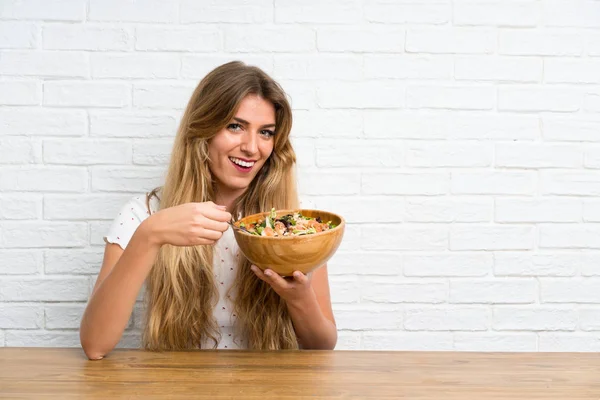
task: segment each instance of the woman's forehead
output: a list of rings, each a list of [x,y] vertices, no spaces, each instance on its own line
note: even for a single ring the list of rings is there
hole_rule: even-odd
[[[235,117],[243,120],[250,124],[259,126],[275,124],[275,107],[271,102],[255,95],[249,95],[242,100],[234,116]]]

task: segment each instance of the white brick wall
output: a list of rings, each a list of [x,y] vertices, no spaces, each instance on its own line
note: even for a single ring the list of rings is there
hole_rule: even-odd
[[[339,329],[339,349],[496,351],[599,351],[600,339],[600,3],[596,0],[440,0],[412,1],[360,0],[307,1],[277,0],[244,1],[143,0],[132,2],[97,0],[3,0],[0,9],[0,346],[79,346],[78,323],[104,254],[102,237],[119,207],[134,193],[151,189],[162,182],[178,120],[197,81],[216,66],[236,58],[261,67],[276,78],[289,93],[294,111],[293,142],[298,153],[300,193],[317,207],[341,213],[349,222],[344,241],[330,264],[331,291]],[[138,346],[143,315],[137,306],[120,346]]]

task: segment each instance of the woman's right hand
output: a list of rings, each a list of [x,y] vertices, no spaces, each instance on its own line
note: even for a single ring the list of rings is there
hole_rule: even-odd
[[[165,244],[180,246],[211,245],[216,242],[228,228],[228,223],[231,219],[231,215],[224,206],[217,205],[212,202],[204,202],[202,203],[187,203],[158,211],[145,220],[149,228],[150,239],[152,243],[161,246]]]

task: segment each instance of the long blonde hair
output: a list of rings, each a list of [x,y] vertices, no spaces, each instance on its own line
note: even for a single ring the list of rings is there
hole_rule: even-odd
[[[294,208],[298,206],[294,169],[296,157],[289,139],[292,122],[291,108],[281,87],[261,69],[235,61],[223,65],[213,70],[201,81],[193,93],[182,118],[175,140],[164,186],[160,190],[160,209],[191,202],[215,201],[214,180],[208,166],[208,142],[232,120],[242,100],[248,95],[257,95],[273,104],[275,108],[276,123],[273,152],[245,192],[235,201],[233,213],[247,215],[275,208]],[[205,245],[184,247],[163,245],[146,282],[146,321],[142,340],[145,348],[151,350],[178,350],[202,348],[204,342],[212,341],[215,348],[220,338],[218,326],[212,311],[218,300],[218,292],[213,273],[213,247]],[[234,313],[237,317],[236,332],[244,338],[247,348],[265,350],[298,348],[298,342],[285,303],[271,288],[252,273],[248,260],[241,253],[234,287]],[[148,195],[157,195],[158,188]]]

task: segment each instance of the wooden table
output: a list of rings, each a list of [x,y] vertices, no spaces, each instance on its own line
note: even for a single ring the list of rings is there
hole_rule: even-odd
[[[0,348],[0,398],[104,399],[127,398],[160,399],[183,398],[236,399],[402,399],[506,399],[559,399],[563,400],[600,399],[600,355],[588,353],[464,353],[440,352],[320,351],[276,352],[212,351],[169,353],[154,353],[135,350],[117,350],[101,361],[88,361],[80,349]]]

